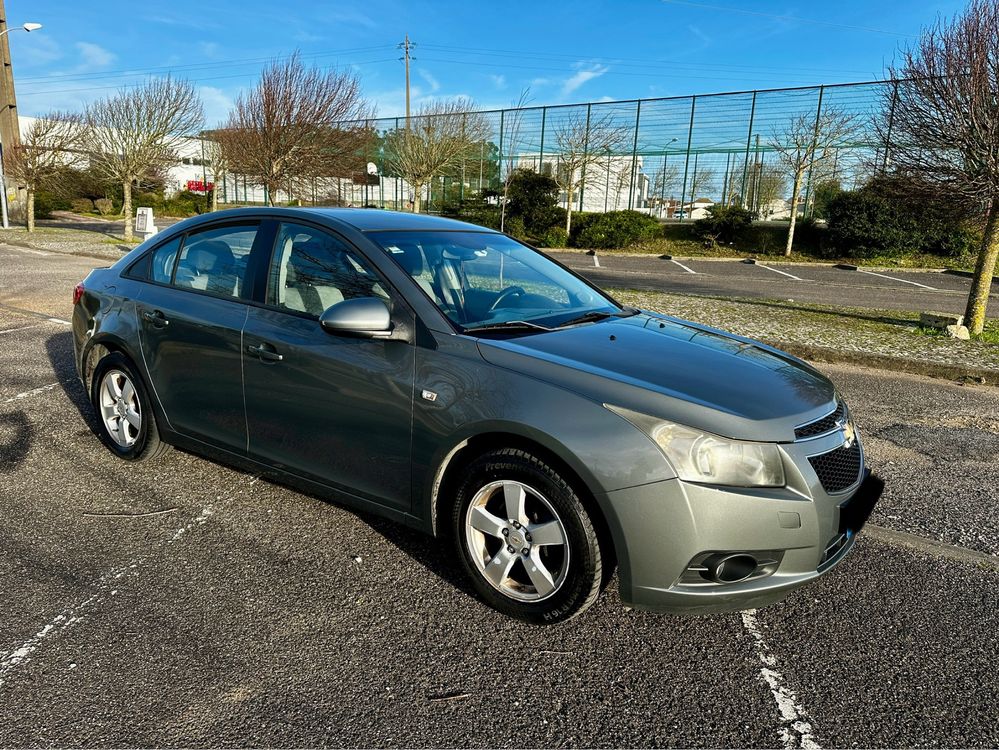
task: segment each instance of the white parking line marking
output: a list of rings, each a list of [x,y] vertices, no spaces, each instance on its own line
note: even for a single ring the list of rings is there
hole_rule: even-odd
[[[671,262],[677,265],[687,272],[691,274],[698,275],[698,272],[694,271],[687,266],[675,260],[671,259],[670,263]]]
[[[50,317],[46,319],[50,322],[59,324],[64,325],[71,325],[71,321],[53,317]]]
[[[0,335],[8,334],[21,331],[26,330],[44,325],[41,323],[33,324],[11,329],[8,329],[0,331]]]
[[[24,253],[41,256],[48,256],[52,254],[48,252],[17,246],[7,246],[15,248],[18,251]]]
[[[45,640],[73,626],[82,620],[86,610],[109,594],[114,595],[113,584],[136,569],[137,565],[133,564],[128,566],[115,569],[100,578],[97,583],[95,592],[76,606],[68,608],[54,618],[31,637],[11,652],[0,657],[0,688],[5,683],[4,678],[14,669],[30,659],[31,655],[40,647]]]
[[[861,269],[857,269],[858,272],[876,276],[887,279],[909,284],[929,290],[936,291],[936,288],[910,280],[898,278],[875,272]]]
[[[139,575],[139,560],[126,566],[113,569],[98,579],[93,593],[77,605],[66,609],[50,621],[26,641],[9,653],[0,655],[0,687],[4,686],[5,678],[12,670],[28,661],[34,652],[48,639],[74,626],[84,618],[87,610],[110,595],[116,595],[114,584],[129,574]],[[192,529],[205,523],[214,511],[213,505],[207,505],[199,515],[180,528],[167,540],[168,544],[176,541]]]
[[[600,263],[598,257],[596,253],[595,252],[593,256],[594,266],[600,268]]]
[[[756,609],[742,611],[743,625],[755,641],[757,654],[762,664],[760,671],[762,677],[770,689],[778,708],[782,721],[779,736],[786,750],[801,748],[805,750],[819,750],[821,746],[816,741],[813,728],[806,718],[807,714],[794,693],[786,684],[783,676],[777,669],[777,661],[766,642],[756,617]]]
[[[794,275],[771,266],[758,263],[754,265],[776,273],[781,274],[794,280],[805,280],[801,278]]]
[[[60,385],[60,382],[56,382],[17,394],[4,400],[2,403],[7,404],[47,392],[52,390]]]

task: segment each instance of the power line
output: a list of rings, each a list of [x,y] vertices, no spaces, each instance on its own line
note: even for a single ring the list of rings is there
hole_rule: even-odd
[[[244,58],[180,65],[122,69],[95,73],[69,73],[65,74],[55,73],[44,76],[26,77],[19,76],[18,81],[32,83],[83,80],[92,80],[150,73],[200,69],[209,69],[217,67],[232,67],[240,65],[257,64],[290,59],[291,55],[280,55],[270,57]],[[393,48],[395,45],[377,45],[365,47],[348,48],[321,52],[298,54],[301,59],[309,59]]]
[[[711,5],[685,0],[661,0],[663,3],[686,6],[700,9],[713,10],[751,15],[785,21],[810,24],[859,31],[904,37],[914,37],[915,35],[862,26],[845,24],[820,20],[808,19],[790,15],[774,14],[740,8],[727,7]]]

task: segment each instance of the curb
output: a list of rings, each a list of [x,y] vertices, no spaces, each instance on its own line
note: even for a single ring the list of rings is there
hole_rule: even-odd
[[[762,339],[764,343],[798,357],[811,361],[855,365],[949,380],[971,380],[994,387],[999,385],[999,370],[934,363],[899,357],[852,351],[848,351],[769,339]]]

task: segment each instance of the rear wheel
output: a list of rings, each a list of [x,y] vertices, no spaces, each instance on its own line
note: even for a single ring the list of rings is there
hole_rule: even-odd
[[[109,449],[121,458],[130,461],[142,461],[154,458],[164,453],[168,448],[167,444],[161,441],[146,389],[128,358],[118,352],[113,352],[100,360],[94,371],[91,386],[91,399],[98,421],[98,435]]]
[[[478,594],[493,607],[511,616],[537,623],[552,623],[567,620],[583,611],[595,601],[601,589],[603,564],[599,542],[590,517],[572,486],[554,469],[541,460],[519,449],[500,449],[481,455],[466,468],[466,477],[459,487],[452,517],[452,531],[459,556]]]

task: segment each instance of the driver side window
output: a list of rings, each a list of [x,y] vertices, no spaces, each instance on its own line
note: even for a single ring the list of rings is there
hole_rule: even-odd
[[[328,233],[303,225],[285,222],[280,225],[268,275],[267,304],[293,311],[304,313],[317,318],[329,307],[344,300],[361,297],[380,297],[387,300],[388,295],[374,270],[340,239]]]

